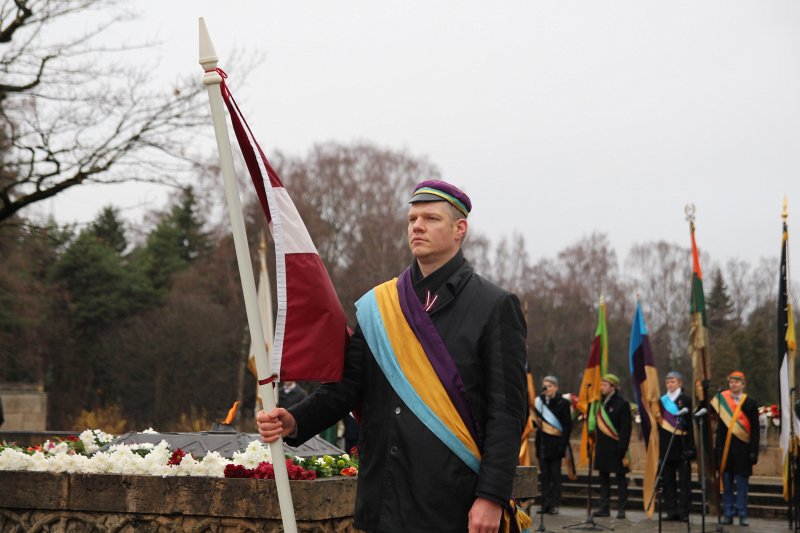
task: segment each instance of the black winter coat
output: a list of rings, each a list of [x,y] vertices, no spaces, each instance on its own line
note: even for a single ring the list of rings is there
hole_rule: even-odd
[[[499,502],[510,500],[522,431],[527,418],[525,324],[518,298],[476,275],[460,253],[451,262],[422,280],[415,267],[414,290],[438,276],[446,278],[434,288],[438,299],[430,316],[454,360],[483,433],[482,462],[477,475],[444,445],[401,401],[378,366],[359,328],[355,332],[346,353],[343,382],[324,384],[305,401],[290,409],[298,424],[297,439],[286,439],[290,445],[302,442],[339,420],[347,412],[361,407],[361,432],[359,442],[360,468],[356,500],[354,527],[371,532],[462,532],[467,530],[468,513],[477,495]]]
[[[537,458],[545,459],[555,459],[565,457],[571,431],[571,421],[570,402],[560,396],[556,395],[549,403],[548,407],[560,422],[563,429],[561,436],[556,436],[545,433],[542,429],[537,429],[535,440]]]
[[[682,391],[674,401],[679,410],[687,408],[689,413],[679,418],[681,426],[678,428],[687,432],[683,435],[675,435],[667,459],[671,461],[684,460],[690,460],[695,458],[696,452],[693,435],[692,410],[692,403],[691,398]],[[659,450],[660,458],[664,460],[672,434],[659,426]]]
[[[604,406],[619,435],[619,441],[607,436],[598,429],[597,434],[597,442],[595,452],[594,466],[596,470],[604,472],[618,472],[623,473],[629,470],[623,463],[629,445],[632,421],[629,403],[620,396],[616,391]]]
[[[741,410],[749,420],[751,429],[749,444],[738,439],[734,433],[731,437],[730,448],[726,463],[725,471],[745,476],[752,476],[752,465],[757,462],[759,449],[760,435],[760,429],[758,417],[758,407],[756,402],[748,395]],[[717,422],[715,450],[718,468],[720,466],[728,429],[726,425],[719,418]]]

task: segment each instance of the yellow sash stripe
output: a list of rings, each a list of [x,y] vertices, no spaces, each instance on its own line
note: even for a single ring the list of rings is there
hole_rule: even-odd
[[[387,335],[396,355],[399,366],[414,389],[424,402],[472,453],[480,460],[480,451],[457,410],[455,408],[416,336],[403,315],[396,286],[396,279],[375,287],[375,295]]]
[[[726,466],[730,445],[731,439],[733,435],[735,424],[729,424],[724,447],[723,450],[719,472],[724,473]],[[732,420],[736,420],[747,396],[746,394],[742,394],[741,398],[734,411],[732,416]],[[720,474],[720,487],[722,490],[722,477]],[[724,409],[719,409],[720,414],[725,411]],[[749,442],[749,435],[747,442]]]
[[[717,412],[721,420],[731,433],[731,427],[733,428],[732,433],[740,440],[746,443],[750,443],[750,435],[740,423],[733,424],[732,421],[738,419],[740,415],[740,410],[738,407],[742,405],[747,395],[743,393],[742,398],[737,406],[733,415],[730,414],[720,403],[720,395],[715,396],[711,402],[712,406]],[[725,401],[723,397],[722,401]]]

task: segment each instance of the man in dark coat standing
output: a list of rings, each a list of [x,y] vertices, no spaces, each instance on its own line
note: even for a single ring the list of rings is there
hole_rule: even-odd
[[[548,375],[543,380],[543,393],[536,398],[534,405],[534,418],[537,428],[535,440],[536,452],[540,469],[542,497],[542,512],[558,515],[561,495],[561,468],[562,460],[565,456],[571,432],[571,418],[570,403],[558,394],[558,380],[556,376]]]
[[[728,377],[729,390],[718,393],[711,401],[711,406],[719,416],[716,434],[716,455],[723,482],[723,524],[732,524],[734,515],[738,515],[740,525],[748,527],[747,508],[749,478],[752,474],[752,466],[756,464],[758,459],[760,433],[757,403],[744,392],[746,383],[744,373],[735,370]]]
[[[659,428],[659,458],[663,463],[662,479],[663,489],[663,501],[666,519],[684,521],[688,519],[690,500],[691,462],[696,454],[693,436],[691,419],[692,405],[691,398],[682,390],[683,378],[679,372],[671,371],[666,375],[665,384],[667,391],[660,399]],[[678,415],[685,408],[686,414]]]
[[[606,374],[601,379],[601,407],[598,411],[594,465],[599,472],[600,484],[600,502],[598,510],[592,514],[596,517],[610,517],[610,474],[615,472],[617,485],[617,519],[625,518],[625,511],[627,503],[627,482],[628,462],[627,455],[631,432],[632,419],[629,403],[618,393],[619,379],[615,374]]]
[[[260,434],[267,443],[283,436],[290,444],[302,442],[357,408],[361,412],[360,461],[354,527],[371,532],[497,532],[504,508],[508,508],[523,427],[527,420],[525,322],[518,298],[477,275],[461,253],[461,245],[467,233],[467,217],[472,205],[466,194],[444,181],[425,181],[416,186],[408,213],[408,242],[415,260],[398,278],[375,287],[356,303],[358,322],[346,352],[343,382],[324,384],[306,400],[288,410],[279,408],[257,416]],[[429,416],[421,407],[432,406],[423,399],[434,389],[414,386],[415,375],[402,365],[410,359],[416,372],[441,365],[445,372],[427,383],[444,388],[460,416],[444,419]],[[436,423],[458,419],[469,429],[454,443]],[[457,451],[464,442],[476,444],[477,454]],[[399,365],[400,372],[388,372],[383,365]]]

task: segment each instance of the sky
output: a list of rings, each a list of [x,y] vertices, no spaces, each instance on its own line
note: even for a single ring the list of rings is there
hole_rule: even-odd
[[[547,258],[592,232],[606,233],[622,262],[632,244],[662,240],[688,247],[690,237],[683,206],[695,204],[698,246],[717,263],[734,257],[757,264],[761,257],[776,259],[780,251],[782,201],[787,195],[790,228],[800,226],[800,3],[792,1],[549,1],[350,1],[138,0],[127,4],[141,13],[140,19],[116,28],[113,35],[123,43],[143,37],[160,40],[158,47],[131,55],[131,61],[151,63],[154,83],[169,85],[177,75],[203,75],[197,61],[197,18],[203,15],[234,94],[264,148],[303,157],[314,143],[366,141],[427,158],[439,167],[444,178],[462,187],[472,198],[471,226],[496,241],[517,231],[524,236],[532,260]],[[46,207],[62,221],[88,222],[104,204],[113,203],[135,219],[145,207],[162,204],[167,191],[138,186],[87,187],[60,196]],[[253,54],[264,57],[250,72],[237,72],[235,65]]]

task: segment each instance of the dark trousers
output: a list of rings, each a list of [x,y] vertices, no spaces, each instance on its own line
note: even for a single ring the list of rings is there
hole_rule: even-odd
[[[599,471],[600,485],[600,498],[599,511],[608,512],[610,508],[610,472]],[[627,478],[624,472],[616,472],[616,478],[618,502],[617,511],[623,511],[626,509],[628,496],[627,485]]]
[[[663,496],[663,508],[665,516],[677,516],[684,519],[689,514],[690,490],[690,479],[691,471],[688,461],[680,460],[668,460],[664,463],[662,476]]]
[[[542,508],[546,512],[560,505],[561,493],[561,468],[562,458],[553,458],[551,459],[540,459],[539,464],[541,471]]]

